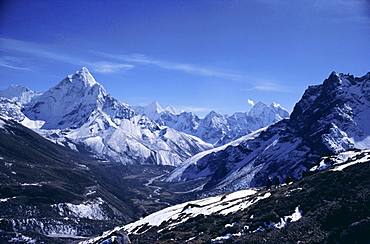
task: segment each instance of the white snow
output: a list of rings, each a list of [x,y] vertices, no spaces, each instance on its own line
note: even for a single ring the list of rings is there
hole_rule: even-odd
[[[166,221],[171,221],[171,224],[167,227],[170,229],[177,225],[186,221],[191,217],[195,217],[201,214],[206,215],[217,214],[221,214],[223,215],[244,209],[261,200],[270,197],[271,193],[266,193],[263,195],[257,194],[258,192],[251,189],[241,191],[223,194],[202,199],[187,202],[173,206],[164,209],[149,215],[135,222],[126,225],[122,227],[117,227],[110,231],[105,232],[101,236],[80,242],[80,244],[90,244],[106,238],[115,232],[124,230],[129,234],[137,234],[137,231],[143,226],[149,225],[150,226],[157,226]],[[232,210],[227,210],[228,208],[232,208]],[[241,235],[239,233],[232,235]],[[236,224],[234,223],[230,225]]]
[[[330,169],[333,171],[341,171],[346,168],[353,165],[361,163],[369,163],[370,161],[370,150],[364,150],[363,153],[364,151],[369,152],[365,155],[363,155],[363,157],[355,159],[354,161],[348,162],[335,167],[336,168]],[[348,161],[347,159],[346,161]]]
[[[1,197],[0,202],[6,202],[11,199],[15,199],[17,197],[15,196],[16,197],[6,198],[2,198]]]
[[[51,234],[47,234],[46,236],[56,238],[65,238],[80,239],[84,239],[87,237],[82,236],[78,236],[74,233],[69,234],[57,233],[49,233]]]
[[[356,156],[358,154],[354,151],[346,151],[337,155],[326,157],[322,157],[322,158],[318,165],[311,168],[310,171],[316,171],[316,170],[320,171],[325,169],[331,166],[336,164],[340,164]]]
[[[290,222],[295,222],[302,218],[302,212],[303,211],[299,210],[299,206],[298,205],[295,209],[294,213],[290,214],[292,215],[285,216],[282,218],[281,218],[279,223],[270,222],[269,227],[272,227],[280,229],[284,227]]]
[[[39,187],[43,185],[43,184],[47,182],[39,182],[37,183],[22,183],[19,185],[24,186],[39,186]]]
[[[9,243],[23,243],[32,244],[37,243],[37,240],[35,239],[30,238],[32,237],[24,236],[24,235],[20,233],[16,233],[16,236],[11,238],[8,242]]]
[[[6,98],[0,97],[0,112],[34,130],[48,139],[60,145],[67,145],[74,150],[78,150],[76,145],[82,144],[99,158],[124,164],[149,163],[168,165],[178,165],[196,153],[213,148],[213,146],[195,137],[179,132],[167,127],[161,127],[145,116],[137,114],[130,106],[115,99],[107,93],[103,87],[95,80],[86,68],[82,68],[81,70],[67,77],[55,86],[38,96],[34,96],[29,103],[20,105]],[[163,110],[156,104],[152,104],[159,112]],[[167,108],[175,113],[180,111],[172,107]]]
[[[217,237],[213,239],[211,239],[211,243],[214,242],[216,242],[230,239],[233,235],[229,233],[223,236]]]
[[[310,169],[310,171],[314,171],[318,170],[320,171],[334,165],[338,165],[334,168],[330,170],[333,171],[340,171],[350,166],[360,163],[365,163],[370,161],[370,149],[365,149],[367,150],[351,150],[345,151],[336,155],[323,157],[322,158],[318,165],[315,166]]]
[[[36,96],[41,95],[41,93],[38,93],[34,91],[32,91],[25,87],[23,87],[19,85],[12,85],[7,88],[8,89],[2,90],[0,92],[0,97],[4,97],[9,99],[12,101],[17,103],[18,104],[25,104],[31,101],[32,98]]]
[[[71,216],[81,218],[85,218],[95,220],[105,220],[109,219],[105,216],[104,211],[102,208],[102,204],[104,204],[104,202],[101,198],[97,198],[92,201],[87,201],[83,203],[80,204],[62,203],[52,205],[52,207],[56,208],[58,211],[60,216]]]
[[[144,218],[123,227],[123,229],[129,233],[135,234],[138,229],[138,227],[146,225],[153,226],[158,226],[165,221],[169,221],[173,222],[168,226],[171,228],[179,224],[188,220],[189,218],[197,216],[201,214],[206,215],[216,214],[215,213],[224,215],[245,209],[260,200],[268,197],[272,194],[268,193],[264,195],[256,196],[257,191],[249,189],[231,193],[220,195],[192,201],[169,207],[154,213]]]
[[[10,168],[12,167],[13,163],[4,162],[5,167]]]
[[[331,127],[330,132],[331,133],[322,135],[322,139],[329,149],[335,153],[338,153],[349,149],[354,147],[354,142],[348,137],[347,133],[341,130],[336,124],[332,123],[331,122],[332,129]]]
[[[225,227],[226,228],[232,227],[235,226],[236,222],[234,222],[230,224],[226,224]]]

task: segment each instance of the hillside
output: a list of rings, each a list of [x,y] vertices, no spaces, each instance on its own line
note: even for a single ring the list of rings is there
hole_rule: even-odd
[[[160,211],[138,221],[116,229],[112,232],[107,232],[105,236],[81,243],[100,243],[104,240],[111,239],[117,232],[125,230],[130,234],[130,238],[133,243],[291,243],[370,243],[370,237],[367,232],[370,227],[370,180],[368,176],[370,172],[370,150],[351,150],[338,155],[331,156],[330,160],[323,158],[329,166],[325,170],[312,172],[300,180],[295,182],[272,187],[272,189],[258,188],[223,194],[180,204]]]

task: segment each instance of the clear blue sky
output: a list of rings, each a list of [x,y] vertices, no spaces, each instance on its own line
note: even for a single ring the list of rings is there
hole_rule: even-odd
[[[116,1],[90,0],[86,1],[32,0],[2,0],[0,6],[0,90],[12,84],[19,84],[37,91],[44,91],[55,85],[66,76],[86,66],[97,80],[112,95],[122,101],[134,105],[144,105],[156,100],[164,107],[170,105],[192,111],[202,116],[212,109],[229,114],[238,111],[247,111],[252,107],[247,101],[277,102],[291,111],[295,103],[299,100],[307,86],[321,83],[333,71],[361,76],[370,71],[370,3],[366,0],[210,0],[130,0]]]

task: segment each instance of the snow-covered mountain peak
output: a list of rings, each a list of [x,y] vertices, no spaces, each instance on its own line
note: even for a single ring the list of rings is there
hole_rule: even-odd
[[[49,89],[55,89],[63,92],[67,94],[66,95],[70,93],[73,94],[78,93],[80,97],[81,96],[91,96],[106,95],[106,92],[102,85],[95,81],[94,77],[93,77],[87,69],[88,68],[83,68],[79,71],[78,71],[74,74],[69,75],[53,88]]]
[[[8,96],[3,96],[8,98],[18,96],[25,92],[30,92],[31,90],[26,87],[19,85],[10,85],[7,89],[0,91],[0,94],[5,94]]]
[[[289,117],[289,112],[285,109],[279,104],[273,102],[270,106],[267,105],[261,102],[257,102],[248,113],[249,116],[255,118],[259,121],[260,125],[260,128],[262,128],[278,121]]]
[[[160,113],[164,111],[164,110],[157,101],[154,101],[145,107],[145,111],[149,113],[148,114],[156,112],[156,113]]]
[[[254,117],[258,117],[262,115],[263,112],[264,114],[264,109],[265,111],[268,107],[268,106],[260,101],[256,103],[249,112],[249,115]]]
[[[82,69],[81,70],[76,72],[75,74],[67,76],[69,77],[70,82],[80,82],[86,87],[91,87],[97,84],[99,84],[94,78],[86,67],[82,67]]]
[[[270,106],[271,107],[278,109],[283,108],[280,104],[273,102],[272,102]]]
[[[169,113],[171,114],[178,115],[186,111],[184,111],[184,110],[176,108],[171,105],[170,105],[168,106],[163,110],[170,112]]]
[[[268,106],[261,102],[256,103],[251,113],[247,112],[237,112],[230,116],[221,113],[215,110],[208,113],[204,118],[200,118],[192,112],[188,112],[169,106],[163,109],[155,101],[153,103],[145,107],[138,106],[134,108],[137,113],[145,115],[156,122],[160,125],[165,125],[172,128],[198,137],[205,141],[214,145],[215,146],[220,146],[230,142],[259,129],[267,126],[278,121],[289,117],[288,111],[278,104],[274,103]]]
[[[98,108],[102,109],[105,103],[110,96],[106,93],[105,89],[97,82],[95,80],[86,68],[83,68],[72,75],[69,75],[58,84],[31,101],[31,104],[25,109],[25,113],[30,119],[37,120],[45,120],[44,129],[63,129],[79,123],[91,115],[93,111]]]
[[[207,118],[207,116],[210,117],[215,117],[213,116],[219,117],[223,117],[223,116],[220,112],[216,110],[214,110],[210,111],[206,116]]]
[[[0,92],[0,97],[4,97],[9,99],[14,102],[21,103],[19,104],[24,104],[30,102],[33,97],[41,94],[19,85],[12,85],[7,88],[8,89],[2,90]]]
[[[158,114],[165,113],[167,112],[168,113],[172,115],[178,115],[186,111],[176,108],[171,105],[167,106],[166,108],[162,108],[162,107],[157,101],[153,101],[148,105],[143,107],[139,106],[135,107],[135,111],[136,109],[139,113],[147,115],[150,118],[155,120],[159,117]]]
[[[212,127],[220,127],[225,126],[226,122],[226,117],[222,114],[219,112],[215,110],[213,110],[207,114],[202,122],[203,122],[207,125],[208,125]]]

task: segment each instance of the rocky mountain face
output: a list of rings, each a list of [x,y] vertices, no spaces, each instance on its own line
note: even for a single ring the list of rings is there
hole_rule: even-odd
[[[353,148],[365,149],[370,147],[369,139],[370,135],[370,72],[362,77],[354,77],[350,75],[340,74],[334,72],[321,85],[311,86],[305,92],[302,98],[296,105],[290,119],[286,119],[222,147],[205,152],[190,158],[179,167],[168,177],[167,181],[185,181],[202,178],[207,179],[203,189],[211,193],[224,192],[242,189],[248,187],[266,185],[269,177],[278,176],[281,182],[288,176],[294,179],[300,179],[303,173],[322,156],[340,152]]]
[[[2,97],[2,104],[0,108],[10,116],[27,126],[33,123],[31,127],[48,139],[76,150],[88,152],[99,158],[126,164],[150,164],[177,165],[196,153],[212,148],[212,146],[195,137],[177,131],[171,128],[160,126],[146,116],[138,114],[128,105],[117,100],[108,94],[105,90],[92,76],[86,68],[82,68],[82,70],[67,77],[54,87],[41,94],[35,94],[24,88],[17,88],[17,92],[12,92],[7,95],[8,99]],[[4,94],[13,89],[9,88],[1,93]],[[22,104],[15,102],[22,100]],[[22,95],[27,99],[21,99]],[[9,110],[14,111],[9,114]]]
[[[252,132],[272,124],[289,117],[289,112],[278,104],[273,103],[269,106],[259,102],[254,105],[250,111],[246,112],[237,112],[230,116],[224,115],[216,111],[212,111],[203,118],[200,118],[193,113],[180,110],[170,107],[163,109],[161,107],[157,102],[154,102],[145,107],[135,107],[135,110],[139,113],[147,116],[159,124],[164,125],[179,131],[198,137],[204,141],[212,144],[217,147],[226,144]]]

